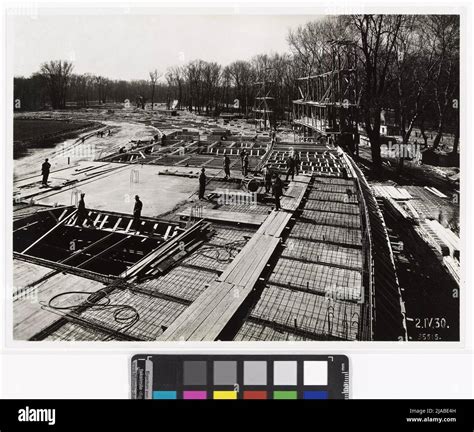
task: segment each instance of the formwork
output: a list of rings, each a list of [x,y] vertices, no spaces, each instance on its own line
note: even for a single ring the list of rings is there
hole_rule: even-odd
[[[147,163],[168,166],[222,167],[223,154],[230,154],[234,169],[240,169],[240,147],[252,150],[251,167],[265,161],[282,173],[286,172],[286,157],[296,152],[302,162],[300,173],[307,173],[290,181],[282,200],[283,212],[272,211],[273,199],[269,196],[255,204],[218,202],[218,195],[229,185],[215,177],[209,185],[207,200],[182,203],[160,219],[148,218],[143,226],[144,233],[134,232],[130,216],[92,210],[91,215],[97,230],[74,227],[74,220],[58,229],[59,236],[56,240],[45,237],[17,267],[46,266],[49,270],[35,272],[35,277],[18,279],[19,284],[38,286],[45,303],[60,292],[71,290],[71,282],[89,292],[107,291],[107,295],[92,305],[73,295],[59,301],[82,305],[60,313],[49,309],[33,310],[19,299],[15,306],[19,325],[37,320],[42,325],[18,328],[19,339],[50,340],[116,340],[149,341],[161,339],[168,329],[200,305],[205,306],[209,323],[199,324],[199,338],[210,334],[211,339],[244,340],[365,340],[374,338],[371,328],[374,292],[368,275],[372,270],[371,246],[366,237],[371,234],[364,194],[357,179],[360,174],[350,170],[350,163],[335,150],[316,145],[279,143],[268,149],[265,142],[217,142],[208,136],[201,149],[194,143],[188,143],[184,154],[174,153],[183,142],[175,141],[170,148],[141,158]],[[207,218],[208,232],[182,251],[172,240],[185,234],[195,223]],[[38,217],[25,212],[25,216],[17,219],[17,254],[29,247],[21,234]],[[45,211],[42,230],[34,231],[36,240],[55,225],[55,218]],[[78,253],[72,253],[61,246],[77,236],[80,240]],[[85,265],[96,253],[104,258],[92,266]],[[246,298],[236,300],[231,296],[235,289]],[[379,242],[386,241],[383,230],[377,233]],[[376,201],[370,201],[371,211],[376,213]],[[109,272],[110,263],[114,263],[117,271]],[[187,330],[191,338],[196,336],[192,328]],[[227,288],[225,294],[219,284]],[[63,280],[63,289],[57,282]]]

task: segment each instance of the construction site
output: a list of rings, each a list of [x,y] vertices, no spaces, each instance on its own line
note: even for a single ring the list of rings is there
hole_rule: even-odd
[[[36,148],[14,162],[13,205],[13,339],[29,341],[459,341],[460,261],[460,232],[452,229],[452,220],[459,222],[459,183],[448,187],[438,174],[428,181],[428,171],[413,166],[414,174],[395,179],[377,175],[363,157],[370,147],[361,137],[356,57],[348,43],[333,43],[330,69],[297,78],[300,97],[291,101],[291,120],[275,125],[271,71],[255,82],[256,96],[249,116],[209,116],[184,108],[139,108],[120,103],[103,108],[25,112],[15,114],[15,123],[24,120],[86,122],[91,128],[48,148]],[[273,193],[275,178],[281,179],[283,190],[278,205]],[[45,185],[41,165],[46,158],[52,167]],[[136,195],[143,206],[136,217]],[[271,184],[266,176],[268,169],[273,175]]]

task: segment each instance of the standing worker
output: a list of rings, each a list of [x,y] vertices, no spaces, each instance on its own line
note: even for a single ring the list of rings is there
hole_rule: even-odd
[[[273,175],[272,186],[272,192],[274,196],[275,200],[275,207],[278,212],[281,209],[280,204],[280,199],[283,194],[283,187],[282,182],[277,172]]]
[[[51,164],[49,163],[47,157],[42,165],[42,176],[43,176],[42,180],[42,184],[46,187],[48,183],[48,179],[50,171]]]
[[[241,166],[242,172],[243,174],[244,164],[244,160],[246,152],[246,150],[245,149],[241,149],[240,154],[241,162]]]
[[[82,226],[85,221],[89,222],[91,226],[91,228],[95,228],[92,221],[89,216],[86,208],[84,199],[85,195],[85,193],[81,193],[80,196],[81,197],[78,204],[77,214],[76,225],[78,226]]]
[[[301,163],[300,157],[298,152],[296,152],[294,159],[294,169],[297,176],[299,175],[299,171]]]
[[[224,157],[224,164],[225,180],[229,180],[230,178],[230,159],[226,154]]]
[[[272,174],[271,165],[266,164],[264,168],[264,176],[265,188],[265,192],[268,193],[271,191],[272,185]]]
[[[141,213],[143,206],[143,205],[138,195],[135,195],[135,202],[133,212],[133,226],[138,233],[139,231],[141,220]]]
[[[247,177],[248,173],[249,161],[249,156],[247,152],[246,152],[244,157],[244,161],[243,172],[244,177]]]
[[[205,173],[205,169],[204,166],[201,170],[201,173],[199,177],[199,200],[204,199],[205,190],[206,184],[207,179]]]
[[[295,164],[294,158],[291,154],[286,161],[287,169],[286,180],[287,182],[290,175],[291,175],[292,180],[294,180]]]

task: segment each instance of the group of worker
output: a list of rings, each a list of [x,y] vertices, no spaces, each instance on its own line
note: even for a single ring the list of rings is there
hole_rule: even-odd
[[[280,200],[283,195],[283,183],[278,172],[274,172],[270,164],[266,164],[263,169],[265,191],[267,194],[271,192],[274,197],[276,210],[281,210]],[[84,200],[85,194],[81,192],[77,210],[76,225],[80,226],[87,221],[93,229],[93,223],[88,214]],[[294,176],[299,174],[300,160],[297,154],[295,156],[291,155],[287,158],[286,164],[287,168],[286,177],[286,182],[290,176],[294,181]],[[133,213],[133,222],[131,227],[139,232],[141,221],[141,215],[143,204],[138,195],[136,195]],[[204,198],[207,181],[206,171],[203,167],[199,176],[199,189],[198,196],[200,200]],[[42,185],[47,187],[51,165],[47,157],[42,165]],[[243,175],[246,175],[248,171],[248,154],[244,149],[241,153]],[[224,171],[226,180],[230,180],[230,159],[226,154],[224,157]]]
[[[293,155],[290,154],[286,161],[287,172],[286,175],[286,180],[287,182],[290,175],[293,181],[294,180],[295,172],[297,176],[299,173],[301,162],[301,161],[297,152]]]
[[[108,131],[102,130],[98,131],[97,134],[98,137],[102,137],[103,138],[106,134],[107,132],[107,136],[111,136],[112,134],[112,132],[110,128]]]
[[[273,170],[270,164],[266,164],[263,169],[265,192],[267,194],[271,192],[274,197],[276,210],[281,210],[280,200],[283,195],[283,182],[280,177],[278,172]],[[288,181],[289,177],[294,181],[294,176],[299,174],[301,161],[297,152],[289,155],[286,161],[286,177],[285,181]],[[202,168],[199,177],[199,188],[198,197],[200,200],[204,198],[207,181],[207,178],[205,168]],[[229,180],[231,175],[230,170],[230,165],[231,161],[228,155],[224,155],[223,160],[224,173],[225,175],[224,180]],[[245,177],[248,171],[248,154],[244,148],[240,153],[242,164],[242,171]]]

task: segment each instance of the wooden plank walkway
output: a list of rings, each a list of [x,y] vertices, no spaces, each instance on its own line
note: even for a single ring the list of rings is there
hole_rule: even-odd
[[[259,229],[225,270],[171,325],[158,339],[163,341],[190,340],[196,341],[209,340],[215,340],[236,313],[253,289],[271,257],[280,243],[282,233],[292,216],[292,212],[278,211],[273,211],[265,220]],[[286,203],[288,208],[296,210],[299,206],[306,191],[310,178],[298,175],[304,179],[290,183],[290,193]]]
[[[298,208],[305,193],[307,189],[309,183],[312,178],[308,176],[298,175],[290,184],[284,195],[281,199],[281,205],[282,209],[290,211],[294,211]]]
[[[282,212],[272,211],[270,215],[266,218],[265,222],[261,225],[257,233],[280,237],[284,229],[288,223],[292,216],[292,213],[286,212]]]

